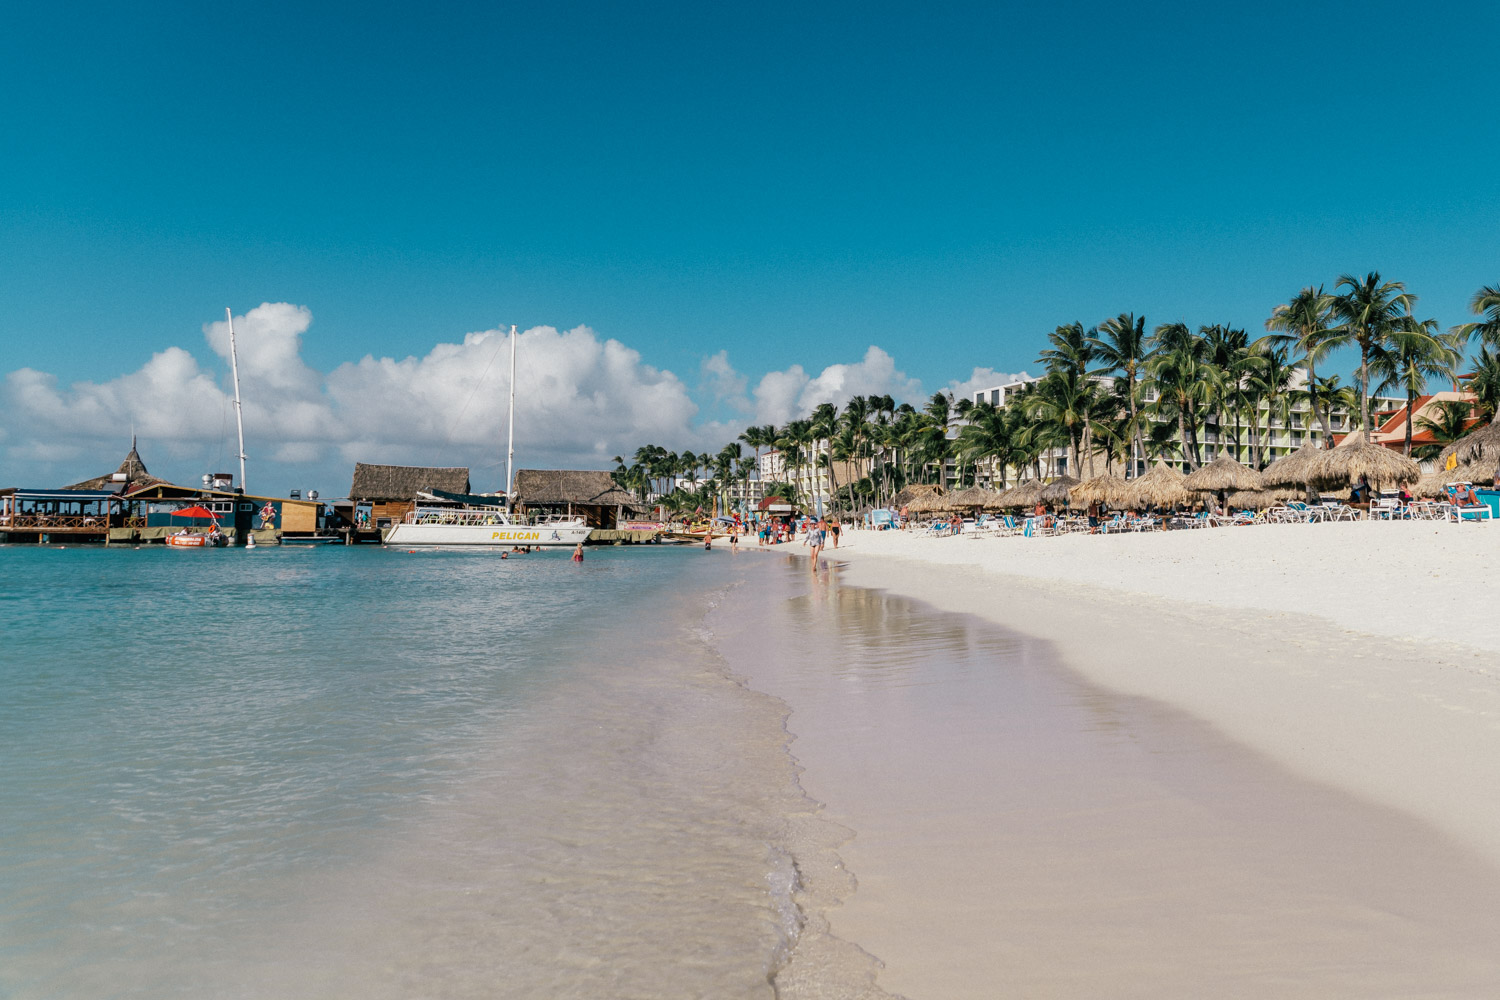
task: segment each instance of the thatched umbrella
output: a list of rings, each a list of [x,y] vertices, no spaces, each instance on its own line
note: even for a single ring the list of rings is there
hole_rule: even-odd
[[[1051,503],[1066,503],[1071,489],[1079,485],[1079,481],[1074,477],[1063,475],[1039,490],[1039,495],[1042,500]]]
[[[1315,476],[1318,481],[1328,484],[1339,484],[1355,482],[1363,475],[1377,488],[1387,484],[1412,483],[1421,478],[1421,470],[1416,462],[1393,450],[1369,443],[1362,433],[1348,435],[1337,447],[1322,454],[1315,468]]]
[[[1001,502],[1007,506],[1016,507],[1030,507],[1035,505],[1040,498],[1040,492],[1046,485],[1040,480],[1031,480],[1001,494]]]
[[[953,509],[953,505],[947,497],[933,493],[918,496],[907,505],[909,512],[913,514],[929,514]]]
[[[1283,503],[1300,495],[1300,491],[1284,488],[1276,488],[1257,491],[1239,491],[1228,494],[1226,502],[1230,509],[1239,509],[1260,510]]]
[[[934,484],[912,484],[905,487],[892,497],[888,505],[891,508],[899,510],[902,506],[908,506],[920,498],[934,496],[942,497],[946,492],[941,486]]]
[[[1438,461],[1440,466],[1446,465],[1449,456],[1456,455],[1459,464],[1483,464],[1493,472],[1500,464],[1500,423],[1492,422],[1480,427],[1447,446],[1440,454]]]
[[[1227,455],[1222,455],[1216,460],[1186,476],[1182,485],[1189,490],[1201,492],[1213,492],[1259,490],[1265,486],[1260,473],[1243,465]]]
[[[1304,486],[1313,481],[1318,463],[1325,453],[1316,440],[1310,440],[1294,452],[1272,462],[1262,473],[1263,482],[1268,486]]]
[[[1091,478],[1072,488],[1069,494],[1070,502],[1075,505],[1092,503],[1096,501],[1112,507],[1125,506],[1130,494],[1130,488],[1126,481],[1114,475],[1106,474]]]
[[[1433,498],[1442,498],[1447,496],[1447,483],[1466,481],[1470,482],[1483,481],[1489,471],[1475,465],[1460,465],[1451,470],[1441,468],[1425,474],[1411,487],[1411,494],[1416,497]]]
[[[1127,482],[1127,489],[1122,505],[1129,507],[1141,507],[1149,505],[1171,506],[1191,500],[1191,494],[1184,484],[1186,477],[1181,471],[1160,460],[1155,467],[1133,480]]]
[[[1000,494],[994,491],[976,485],[950,495],[947,499],[955,508],[999,509],[996,501]]]

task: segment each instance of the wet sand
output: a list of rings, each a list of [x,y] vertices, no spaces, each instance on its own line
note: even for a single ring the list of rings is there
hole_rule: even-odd
[[[804,557],[786,561],[784,587],[767,587],[765,616],[750,594],[737,603],[745,613],[715,617],[716,643],[751,686],[785,700],[803,787],[854,837],[839,849],[859,888],[828,916],[832,932],[881,959],[880,987],[908,997],[1478,997],[1500,991],[1500,871],[1477,848],[1419,814],[1289,766],[1181,708],[1095,683],[1069,661],[1079,650],[890,592],[920,592],[934,570],[895,560],[864,560],[853,573],[836,565],[810,580]],[[1109,639],[1089,646],[1101,660],[1129,659],[1162,628],[1226,658],[1245,641],[1210,621],[1109,619]],[[1039,634],[1069,625],[1036,600],[1009,602]],[[1180,658],[1183,648],[1167,643],[1157,655]]]

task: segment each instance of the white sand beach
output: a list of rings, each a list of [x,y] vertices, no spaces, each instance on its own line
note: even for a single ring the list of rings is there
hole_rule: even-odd
[[[760,667],[746,671],[752,684],[787,700],[804,787],[855,834],[841,852],[860,887],[831,917],[832,930],[881,959],[881,988],[909,997],[1020,996],[1469,997],[1500,991],[1496,894],[1500,892],[1500,590],[1500,528],[1484,525],[1356,523],[1051,538],[928,538],[901,532],[848,532],[808,599],[857,626],[852,611],[829,596],[845,583],[919,601],[910,621],[957,611],[1043,641],[1081,686],[1034,681],[1000,692],[975,668],[906,663],[899,672]],[[1025,739],[996,731],[997,700],[1022,698],[1039,727]],[[1105,757],[1048,733],[1059,726],[1105,733]]]

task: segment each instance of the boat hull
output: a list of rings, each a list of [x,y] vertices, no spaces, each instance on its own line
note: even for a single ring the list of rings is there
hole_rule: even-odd
[[[581,523],[526,525],[507,525],[400,523],[388,529],[384,539],[387,545],[413,546],[418,545],[496,547],[536,546],[571,547],[584,542],[592,529]]]

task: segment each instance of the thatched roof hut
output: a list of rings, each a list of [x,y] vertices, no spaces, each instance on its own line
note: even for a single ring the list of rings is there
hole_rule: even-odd
[[[137,489],[166,483],[166,481],[149,474],[138,452],[135,440],[133,438],[131,449],[118,468],[113,472],[64,487],[69,490],[109,490],[124,485],[122,492],[129,492]],[[123,479],[115,478],[122,475]]]
[[[1079,480],[1071,476],[1064,475],[1056,478],[1045,486],[1039,489],[1038,494],[1043,501],[1056,504],[1066,503],[1071,489],[1079,485]]]
[[[1096,501],[1112,507],[1123,506],[1130,491],[1126,481],[1112,474],[1104,474],[1086,480],[1069,490],[1069,501],[1074,505],[1086,504]]]
[[[1336,447],[1322,454],[1315,468],[1316,481],[1332,485],[1355,482],[1362,476],[1367,477],[1375,488],[1402,483],[1413,483],[1421,478],[1421,469],[1415,461],[1387,448],[1368,443],[1362,432],[1350,435]]]
[[[1120,504],[1126,507],[1142,507],[1150,505],[1169,506],[1187,502],[1193,497],[1185,485],[1186,475],[1176,468],[1159,460],[1152,469],[1133,480],[1126,481],[1127,490]]]
[[[1441,452],[1438,460],[1439,466],[1444,466],[1450,456],[1457,455],[1458,464],[1482,464],[1487,466],[1491,475],[1500,464],[1500,423],[1491,422],[1476,429],[1448,446]]]
[[[920,497],[934,494],[940,497],[944,495],[946,491],[941,486],[934,484],[912,484],[905,487],[892,497],[888,505],[890,508],[897,509],[909,505]]]
[[[1262,473],[1263,482],[1268,486],[1306,485],[1314,480],[1318,463],[1325,453],[1316,440],[1311,440],[1291,454],[1273,461]]]
[[[1227,455],[1222,455],[1216,460],[1186,476],[1182,485],[1189,490],[1204,492],[1260,490],[1265,484],[1260,473],[1245,466]]]
[[[419,492],[429,492],[435,489],[462,494],[470,493],[469,469],[465,467],[410,467],[356,463],[349,495],[354,501],[377,502],[413,501]]]
[[[610,472],[583,470],[523,470],[516,471],[513,489],[513,505],[532,508],[541,507],[590,506],[607,507],[639,505],[639,500],[635,495],[619,488]]]

